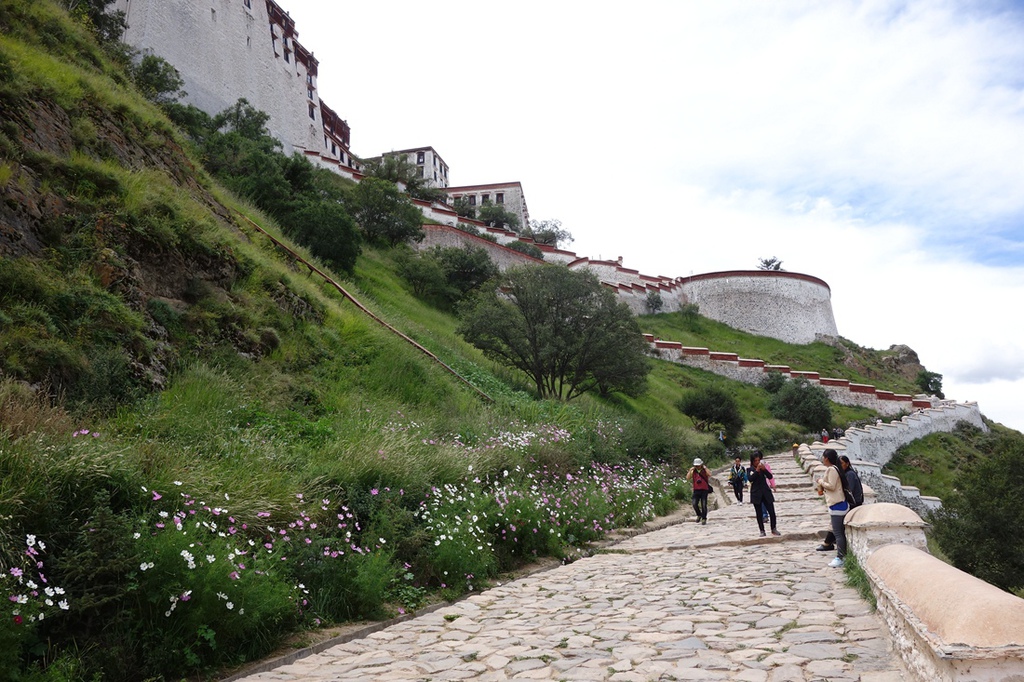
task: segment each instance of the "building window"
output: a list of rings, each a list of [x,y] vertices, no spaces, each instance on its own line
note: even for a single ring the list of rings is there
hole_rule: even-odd
[[[421,152],[417,152],[417,163],[419,164],[423,164],[424,162],[424,152],[420,151]]]
[[[307,94],[309,99],[314,99],[313,91],[311,88],[307,88]]]
[[[496,193],[496,203],[499,204],[503,204],[504,202],[504,197],[503,193]]]
[[[475,206],[476,204],[476,196],[474,195],[470,195],[469,198],[469,205],[471,206]]]
[[[424,176],[424,169],[422,166],[418,167],[418,177],[423,178]]]
[[[481,200],[481,204],[485,204],[490,202],[490,195],[486,193],[482,195]]]
[[[284,58],[285,62],[290,62],[290,51],[286,48],[284,51]]]
[[[311,102],[308,106],[308,111],[310,119],[314,120],[316,119],[315,112],[315,107]]]
[[[307,79],[307,83],[311,88],[313,85],[313,78],[312,74],[307,74],[306,81]]]

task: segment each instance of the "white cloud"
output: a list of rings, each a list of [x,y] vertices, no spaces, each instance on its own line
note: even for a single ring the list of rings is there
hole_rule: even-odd
[[[869,347],[908,343],[931,370],[944,374],[948,396],[979,400],[983,412],[1024,430],[1024,410],[1013,397],[1024,392],[1024,328],[1013,310],[1024,297],[1024,58],[1024,17],[1000,9],[1003,5],[892,1],[685,3],[647,0],[616,6],[524,0],[507,6],[448,1],[345,4],[281,0],[297,22],[301,41],[320,59],[320,93],[352,126],[354,152],[369,156],[388,150],[432,144],[449,163],[454,184],[520,180],[534,218],[560,218],[577,239],[571,247],[582,255],[616,257],[642,272],[672,276],[757,266],[758,258],[777,255],[788,269],[818,276],[830,284],[840,334]]]

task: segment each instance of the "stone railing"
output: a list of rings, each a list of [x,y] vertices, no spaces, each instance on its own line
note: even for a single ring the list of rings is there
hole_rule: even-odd
[[[835,449],[838,454],[848,456],[864,483],[872,487],[880,502],[890,502],[907,506],[923,517],[941,506],[941,500],[935,497],[921,495],[919,488],[903,485],[899,479],[882,473],[883,466],[888,463],[899,448],[915,440],[934,433],[953,431],[960,423],[965,422],[987,431],[988,427],[983,422],[977,403],[959,403],[944,401],[932,408],[920,410],[901,419],[860,428],[850,428],[843,437],[825,443],[815,442],[806,447],[808,455],[814,461],[820,460],[821,452],[828,448]]]
[[[1024,600],[944,563],[928,552],[925,531],[927,525],[916,512],[904,505],[875,501],[874,492],[866,484],[864,505],[851,511],[845,519],[849,549],[864,570],[877,603],[878,612],[889,628],[894,646],[912,675],[923,682],[1021,682],[1024,678]],[[797,452],[798,461],[813,479],[823,475],[824,468],[808,446],[802,445]]]

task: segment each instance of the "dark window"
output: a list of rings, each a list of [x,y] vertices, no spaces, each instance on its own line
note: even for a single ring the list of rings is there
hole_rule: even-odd
[[[313,120],[317,119],[316,118],[315,113],[315,107],[311,102],[308,106],[309,117]]]
[[[284,51],[284,59],[286,62],[290,62],[290,51],[286,48]]]
[[[424,151],[423,153],[422,151],[417,153],[417,163],[419,164],[423,164],[424,162]]]
[[[422,166],[418,168],[418,175],[420,178],[424,177],[424,170]]]
[[[308,98],[310,99],[314,99],[314,97],[313,90],[310,88],[307,89]]]
[[[496,203],[499,204],[503,204],[504,202],[504,197],[503,193],[496,193]]]
[[[490,202],[490,195],[486,193],[482,195],[481,200],[481,204],[485,204]]]
[[[313,77],[311,74],[307,74],[306,80],[308,85],[311,86],[313,85]]]

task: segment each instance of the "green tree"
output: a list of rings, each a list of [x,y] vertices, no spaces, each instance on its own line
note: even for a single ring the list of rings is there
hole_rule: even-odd
[[[544,253],[536,244],[517,240],[504,245],[510,249],[516,251],[540,260],[544,260]]]
[[[942,384],[943,374],[922,370],[917,375],[915,381],[916,384],[922,392],[929,395],[933,395],[940,399],[944,399],[944,394],[942,390]]]
[[[109,11],[108,7],[113,4],[116,0],[63,0],[63,4],[73,18],[91,29],[101,44],[108,44],[119,40],[127,26],[125,13],[121,11]]]
[[[420,175],[422,169],[411,163],[405,154],[390,153],[366,162],[364,166],[364,174],[369,176],[386,180],[396,185],[404,186],[407,193],[414,198],[429,201],[438,201],[443,204],[448,195],[442,189],[430,186],[426,179]]]
[[[769,258],[763,258],[759,259],[758,269],[769,271],[778,271],[782,270],[782,261],[773,256]]]
[[[764,375],[760,382],[760,387],[770,394],[775,395],[786,385],[787,379],[785,375],[778,371],[770,371]]]
[[[285,230],[290,237],[309,248],[312,253],[335,269],[349,273],[353,272],[357,258],[361,250],[359,233],[354,221],[341,204],[336,202],[312,199],[305,199],[287,217],[284,223]]]
[[[540,396],[569,400],[591,390],[618,391],[636,396],[644,390],[649,369],[645,355],[646,347],[637,324],[626,306],[617,301],[613,293],[601,286],[595,275],[588,271],[572,271],[560,265],[538,265],[509,269],[498,280],[500,289],[482,288],[464,309],[459,329],[464,338],[496,361],[524,372],[531,378]]]
[[[531,236],[537,243],[558,248],[560,244],[570,243],[574,240],[570,232],[562,227],[561,221],[556,219],[550,220],[536,220],[530,221],[530,225],[526,235]]]
[[[453,202],[453,207],[458,215],[462,217],[474,220],[476,219],[476,209],[474,205],[471,205],[467,197],[456,197]]]
[[[990,457],[977,459],[974,464],[961,470],[954,482],[954,492],[943,501],[943,506],[932,515],[932,535],[955,566],[985,581],[1007,590],[1024,589],[1024,544],[1020,540],[1020,530],[1024,525],[1024,507],[1019,503],[1020,491],[1024,489],[1024,468],[1020,464],[1024,455],[1024,437],[1017,433],[1001,434]]]
[[[454,248],[434,247],[433,254],[444,272],[447,285],[457,292],[457,297],[453,303],[498,275],[498,269],[483,248],[467,246],[462,248]]]
[[[493,227],[505,228],[514,232],[518,232],[520,228],[520,222],[518,216],[506,210],[503,205],[486,202],[477,210],[477,219],[486,224]]]
[[[165,105],[177,102],[178,99],[188,94],[182,89],[184,82],[177,69],[164,59],[148,51],[142,54],[129,68],[129,74],[136,86],[148,100],[160,105]]]
[[[717,386],[706,386],[686,392],[676,405],[678,410],[692,419],[696,429],[704,431],[722,430],[727,438],[734,440],[742,430],[744,422],[739,408],[733,396]]]
[[[422,214],[400,190],[391,182],[379,178],[365,177],[352,193],[352,214],[362,229],[365,237],[369,242],[393,247],[407,241],[422,241],[424,234],[421,227],[423,218]]]
[[[659,291],[649,291],[645,300],[645,308],[648,314],[655,314],[660,313],[664,306],[664,301]]]
[[[815,431],[829,427],[831,423],[831,405],[826,392],[822,387],[812,384],[802,377],[785,382],[769,400],[769,412],[778,419],[798,424]]]

